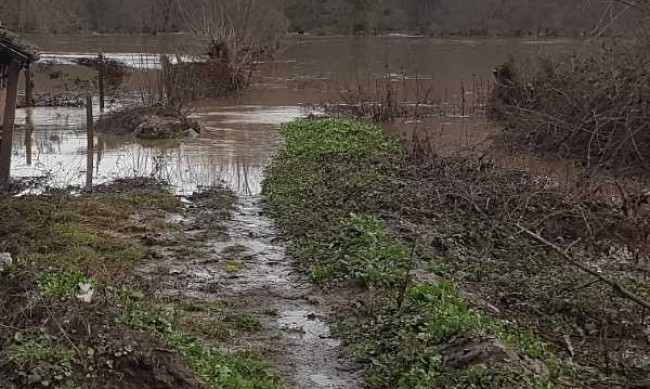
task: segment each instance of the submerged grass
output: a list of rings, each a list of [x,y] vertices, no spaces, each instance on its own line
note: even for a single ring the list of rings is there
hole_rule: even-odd
[[[357,358],[367,363],[366,385],[371,388],[545,388],[556,387],[551,378],[555,363],[545,344],[528,335],[511,330],[496,320],[470,309],[454,285],[430,273],[422,280],[417,275],[443,261],[439,258],[426,258],[417,249],[417,232],[413,232],[412,242],[390,232],[385,220],[397,223],[386,216],[385,210],[390,209],[391,189],[400,184],[400,176],[409,169],[400,145],[394,140],[385,138],[378,128],[353,121],[325,119],[316,121],[301,120],[283,126],[281,132],[287,141],[268,169],[263,193],[267,210],[292,239],[289,252],[305,272],[316,282],[357,282],[369,288],[368,296],[360,305],[358,312],[337,326],[337,333],[351,343]],[[469,353],[476,351],[480,356],[472,360],[456,362],[463,357],[450,352],[450,343],[464,338]]]

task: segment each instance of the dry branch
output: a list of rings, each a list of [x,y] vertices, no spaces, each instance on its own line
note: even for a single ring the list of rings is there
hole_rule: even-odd
[[[582,264],[560,247],[547,240],[540,235],[531,231],[520,225],[517,225],[518,228],[532,238],[550,248],[564,258],[571,265],[595,277],[600,281],[610,286],[617,294],[638,304],[646,309],[650,310],[650,303],[627,289],[619,283],[606,277],[598,272]]]

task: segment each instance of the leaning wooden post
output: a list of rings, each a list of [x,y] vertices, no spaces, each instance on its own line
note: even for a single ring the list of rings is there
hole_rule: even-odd
[[[33,105],[33,88],[32,73],[29,65],[27,65],[25,69],[25,106],[28,107],[32,107]]]
[[[0,190],[5,190],[9,189],[10,179],[11,164],[16,104],[18,89],[19,77],[21,69],[21,65],[13,60],[9,66],[4,114],[3,118],[2,133],[2,142],[0,148]]]
[[[86,99],[87,128],[87,161],[86,184],[86,189],[92,189],[93,183],[94,155],[94,120],[93,115],[92,96],[88,95]]]

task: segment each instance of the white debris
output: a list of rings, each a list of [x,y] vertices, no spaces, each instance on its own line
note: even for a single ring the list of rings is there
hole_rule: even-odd
[[[88,283],[80,283],[78,286],[80,291],[77,295],[76,297],[83,302],[87,303],[91,303],[94,294],[94,290],[92,284]]]
[[[0,253],[0,273],[9,270],[13,265],[13,259],[10,253]]]

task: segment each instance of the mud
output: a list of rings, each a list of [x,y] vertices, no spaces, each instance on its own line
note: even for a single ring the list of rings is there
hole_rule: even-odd
[[[259,196],[239,196],[236,201],[231,218],[225,222],[224,229],[216,228],[220,233],[202,243],[211,252],[208,258],[180,258],[168,254],[164,260],[149,264],[142,269],[143,273],[158,281],[158,293],[160,297],[201,299],[207,302],[225,300],[234,302],[238,314],[248,314],[261,324],[262,332],[235,343],[260,351],[270,360],[287,383],[298,389],[345,389],[358,387],[361,369],[345,357],[341,343],[332,337],[328,321],[333,315],[333,308],[327,303],[333,296],[325,296],[306,279],[294,269],[290,260],[285,253],[285,247],[273,222],[262,214]],[[204,230],[205,220],[215,216],[210,210],[201,208],[201,200],[189,204],[188,217],[180,223],[190,227],[184,234],[197,236],[202,234],[213,235],[215,226]]]

